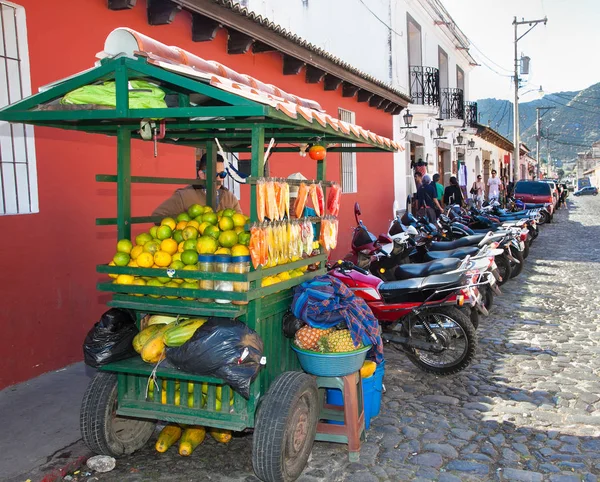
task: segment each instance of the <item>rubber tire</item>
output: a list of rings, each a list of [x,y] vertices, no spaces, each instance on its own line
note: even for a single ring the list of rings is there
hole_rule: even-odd
[[[470,308],[469,311],[469,319],[475,330],[477,330],[479,326],[480,319],[480,315],[476,308]]]
[[[513,265],[511,265],[511,272],[510,279],[517,277],[522,271],[524,266],[524,257],[522,252],[515,248],[511,246],[510,249],[512,256],[520,262]]]
[[[453,365],[441,368],[439,367],[433,367],[421,361],[417,354],[413,350],[409,349],[406,351],[406,355],[413,364],[423,371],[429,373],[441,376],[448,376],[459,372],[466,368],[471,362],[475,355],[477,347],[477,339],[475,330],[468,316],[460,310],[454,307],[439,307],[428,310],[422,312],[431,312],[447,316],[460,325],[466,336],[467,342],[467,349],[465,355]]]
[[[483,302],[483,304],[488,311],[489,313],[492,308],[494,303],[494,298],[495,294],[491,287],[487,286],[484,286],[486,287],[482,290]]]
[[[315,438],[319,412],[318,403],[318,391],[315,377],[301,372],[284,372],[273,381],[266,395],[261,401],[258,411],[254,429],[252,455],[252,462],[255,473],[260,480],[267,482],[290,482],[296,480],[304,469],[311,452]],[[302,407],[301,399],[305,399],[308,413],[306,436],[303,443],[294,459],[286,460],[287,447],[292,444],[292,437],[296,428],[291,426]]]
[[[538,223],[539,225],[543,225],[550,222],[549,218],[550,218],[549,214],[545,211],[543,211],[542,210],[540,219]]]
[[[505,283],[511,278],[511,274],[512,270],[510,261],[508,259],[505,254],[503,254],[495,257],[495,261],[499,271],[502,277],[502,280],[498,281],[498,285],[501,286]],[[502,274],[504,270],[505,275]]]
[[[117,375],[99,371],[90,382],[83,397],[80,414],[80,428],[83,441],[92,452],[96,454],[117,457],[128,455],[143,447],[154,433],[156,422],[144,420],[117,416],[113,412],[117,402]],[[120,438],[113,430],[112,423],[118,418],[120,423],[128,424],[127,433],[134,434],[126,438]]]

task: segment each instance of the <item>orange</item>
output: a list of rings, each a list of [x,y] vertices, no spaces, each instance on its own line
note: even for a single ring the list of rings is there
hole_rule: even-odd
[[[195,227],[191,226],[187,226],[182,232],[182,235],[184,240],[195,239],[198,237],[198,231]]]
[[[219,238],[220,232],[219,228],[217,226],[211,225],[206,228],[204,232],[203,237],[209,236],[216,240]]]
[[[169,266],[170,269],[178,270],[183,268],[186,265],[180,260],[172,260],[171,264]]]
[[[114,279],[115,279],[119,276],[116,274],[110,274],[109,272],[108,276]],[[110,266],[116,266],[115,262],[111,260],[108,264]]]
[[[240,233],[244,232],[244,227],[240,226],[236,226],[234,229],[234,232],[235,230],[236,234],[240,234]]]
[[[211,206],[205,206],[204,209],[204,214],[210,213],[215,211],[213,209]]]
[[[153,239],[153,236],[150,234],[145,232],[136,236],[135,240],[137,245],[143,246],[145,243]]]
[[[226,231],[233,230],[234,226],[234,222],[233,222],[232,218],[224,216],[220,219],[218,225],[221,231]]]
[[[172,259],[170,254],[166,252],[162,251],[157,251],[154,255],[154,263],[160,267],[167,267],[171,263]]]
[[[153,239],[155,239],[157,238],[157,234],[158,226],[153,226],[149,231],[149,232]]]
[[[127,266],[130,267],[138,267],[138,265],[136,261],[135,260],[131,260],[128,264]]]
[[[118,275],[118,276],[114,282],[116,284],[120,284],[129,285],[133,284],[134,278],[134,276],[125,274],[120,274],[122,275]]]
[[[198,261],[198,254],[194,248],[193,250],[189,249],[191,250],[186,250],[181,253],[181,261],[186,265],[195,265]]]
[[[197,280],[193,282],[184,282],[178,287],[182,288],[193,289],[197,289],[199,288],[199,284]],[[187,300],[192,300],[195,298],[189,297],[182,297],[182,299]]]
[[[188,214],[184,212],[185,213],[180,213],[176,218],[178,222],[185,221],[187,222],[191,220],[191,218]]]
[[[183,251],[188,250],[195,250],[196,248],[196,243],[197,243],[196,239],[189,239],[183,242]]]
[[[225,209],[222,214],[223,217],[232,217],[237,212],[233,209],[229,208],[227,209]]]
[[[197,271],[197,265],[188,265],[183,268],[184,271]],[[194,279],[184,278],[184,281],[192,283],[198,281]]]
[[[177,222],[172,218],[170,217],[165,217],[161,222],[161,226],[167,225],[168,226],[173,230],[176,229]]]
[[[231,252],[232,256],[236,257],[239,256],[247,256],[250,254],[247,246],[240,244],[236,244],[231,248]]]
[[[135,260],[143,251],[143,246],[137,245],[134,247],[133,247],[130,253],[130,257]]]
[[[140,278],[136,278],[133,282],[132,285],[141,286],[145,286],[147,282]],[[135,296],[142,296],[144,295],[140,293],[136,293]]]
[[[243,232],[238,234],[238,242],[243,245],[248,246],[250,241],[251,236],[249,232],[245,231]]]
[[[164,285],[165,287],[172,288],[179,288],[179,284],[173,281],[170,281]],[[178,297],[175,295],[172,295],[168,296],[164,296],[168,299],[175,299]]]
[[[147,281],[146,286],[153,287],[162,287],[164,286],[161,282],[156,279],[151,279]],[[150,296],[154,298],[159,298],[159,295],[155,294],[152,294],[148,296]]]
[[[129,254],[131,251],[133,247],[132,242],[128,239],[122,239],[118,241],[117,246],[117,252],[120,252]]]
[[[198,228],[200,235],[204,235],[204,232],[207,227],[210,226],[210,223],[205,222],[201,222]]]
[[[147,242],[144,246],[144,252],[147,252],[152,254],[153,256],[160,248],[160,242],[156,240],[154,240]]]
[[[113,262],[114,262],[116,266],[127,266],[130,260],[130,258],[129,254],[121,252],[117,252],[114,256],[113,258]]]
[[[186,227],[188,223],[185,221],[182,221],[178,222],[175,229],[178,230],[182,230]]]
[[[173,230],[172,238],[178,243],[182,242],[183,240],[182,230],[175,230],[174,232]]]
[[[219,254],[230,255],[232,254],[230,249],[228,248],[221,247],[214,253],[217,255]]]
[[[204,207],[198,204],[194,204],[189,207],[187,212],[191,218],[195,218],[200,215],[204,213]]]
[[[236,213],[231,216],[235,227],[243,227],[246,223],[246,219],[244,215],[239,213]]]
[[[196,249],[199,254],[214,254],[218,247],[217,240],[209,236],[203,236],[198,239]]]
[[[203,213],[202,220],[204,222],[206,222],[213,225],[216,225],[218,220],[217,215],[217,214],[213,212],[209,212],[204,214]]]
[[[181,252],[178,251],[178,252],[173,255],[172,256],[172,261],[181,261]]]
[[[178,252],[181,253],[184,251],[184,241],[180,241],[182,242],[179,242],[178,247]]]
[[[233,230],[229,230],[221,233],[218,238],[219,244],[223,247],[230,248],[237,244],[238,244],[238,235]],[[227,217],[222,219],[228,219]]]
[[[157,233],[157,237],[159,240],[163,240],[171,237],[173,232],[173,230],[170,226],[164,225],[163,225],[158,228]]]
[[[198,229],[200,224],[199,222],[195,220],[192,220],[187,223],[187,227],[192,227],[196,228],[197,231]]]
[[[178,246],[177,242],[173,239],[169,238],[162,240],[160,247],[161,251],[163,251],[171,255],[175,254],[178,250]]]
[[[153,255],[151,253],[147,252],[143,252],[137,257],[136,261],[139,267],[148,268],[152,267],[154,263]]]

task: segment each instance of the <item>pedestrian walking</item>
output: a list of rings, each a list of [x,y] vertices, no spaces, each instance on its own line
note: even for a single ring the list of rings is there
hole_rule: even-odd
[[[484,198],[485,184],[483,183],[482,176],[478,174],[476,182],[475,180],[470,191],[473,200],[478,208],[481,208]]]
[[[456,177],[453,176],[449,178],[450,185],[445,188],[444,192],[443,201],[446,206],[456,204],[462,206],[464,202],[464,198]]]
[[[442,183],[440,183],[440,173],[435,173],[432,178],[432,184],[434,185],[436,194],[435,199],[437,199],[440,206],[440,212],[436,212],[438,218],[444,208],[443,200],[444,192],[444,187]]]

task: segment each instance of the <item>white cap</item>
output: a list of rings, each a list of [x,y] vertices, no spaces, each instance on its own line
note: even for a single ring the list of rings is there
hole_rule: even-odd
[[[294,180],[306,180],[308,179],[299,172],[297,172],[290,175],[289,175],[287,179]],[[289,188],[290,194],[290,198],[296,198],[298,194],[299,186],[295,185],[290,185]]]

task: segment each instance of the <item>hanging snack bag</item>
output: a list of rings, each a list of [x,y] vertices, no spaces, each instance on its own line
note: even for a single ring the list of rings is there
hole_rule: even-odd
[[[333,183],[329,191],[327,203],[327,207],[329,214],[334,216],[338,216],[339,212],[340,204],[340,199],[341,191],[340,187],[337,183]]]

